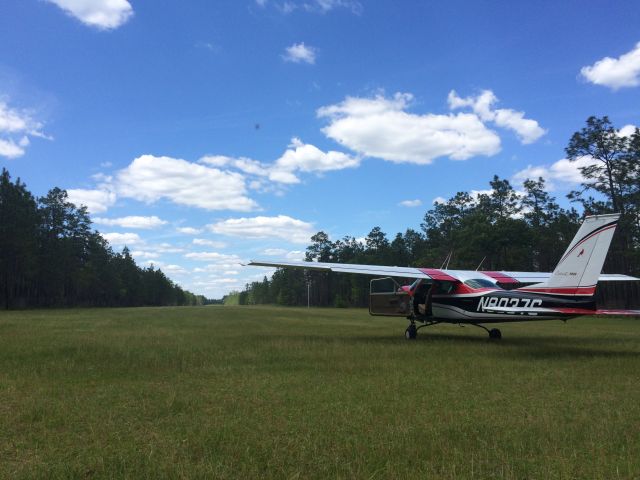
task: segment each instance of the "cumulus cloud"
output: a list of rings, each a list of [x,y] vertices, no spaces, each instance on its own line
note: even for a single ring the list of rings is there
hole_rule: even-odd
[[[287,251],[286,249],[278,248],[267,248],[269,249],[264,249],[261,253],[262,255],[269,256],[282,256],[286,255]]]
[[[315,64],[316,56],[316,48],[307,46],[302,42],[300,43],[294,44],[286,48],[285,53],[281,56],[286,62]]]
[[[411,208],[412,207],[417,207],[422,205],[422,201],[418,199],[413,199],[415,200],[406,200],[399,202],[399,206],[407,207]]]
[[[154,259],[159,257],[161,255],[157,252],[142,250],[135,250],[131,252],[132,256],[137,259]]]
[[[567,186],[576,185],[584,181],[584,179],[580,171],[580,167],[586,167],[598,162],[592,158],[587,156],[578,158],[575,162],[567,159],[561,159],[550,165],[544,165],[534,166],[530,165],[526,168],[516,173],[512,178],[514,183],[521,183],[528,179],[536,180],[540,177],[546,180],[548,190],[554,190],[563,185]]]
[[[492,122],[502,128],[513,130],[523,144],[529,144],[534,142],[547,132],[535,120],[524,118],[524,113],[510,109],[497,109],[493,107],[498,100],[494,93],[490,90],[484,90],[479,95],[463,98],[458,96],[455,90],[451,90],[448,96],[448,101],[449,107],[453,110],[460,108],[470,107],[478,116],[483,122]]]
[[[122,233],[112,232],[102,234],[102,237],[106,239],[112,246],[116,246],[135,245],[143,243],[143,241],[139,235],[135,233]]]
[[[126,228],[147,229],[152,229],[157,228],[168,223],[167,221],[162,220],[156,216],[125,216],[127,217],[115,218],[109,218],[97,217],[93,219],[93,222],[100,225],[114,226],[118,226]]]
[[[248,175],[266,178],[274,183],[291,184],[299,183],[300,179],[296,175],[296,171],[319,173],[357,167],[360,163],[360,158],[336,151],[325,152],[310,144],[306,144],[298,138],[294,137],[284,154],[271,164],[264,163],[244,157],[235,158],[217,155],[208,155],[201,158],[199,162],[211,166],[232,168]],[[262,185],[258,183],[256,187]]]
[[[242,260],[236,255],[223,254],[216,252],[192,252],[184,255],[185,258],[200,261],[204,261],[211,262],[218,268],[219,265],[226,265],[224,266],[234,265],[236,266],[241,264]]]
[[[126,168],[118,172],[115,178],[116,189],[120,196],[131,198],[150,203],[165,198],[177,204],[197,207],[209,210],[224,210],[249,211],[257,208],[257,204],[246,196],[244,177],[238,173],[225,171],[170,157],[156,157],[152,155],[144,155],[137,158]]]
[[[619,129],[617,133],[619,137],[629,137],[633,135],[638,127],[634,125],[630,124],[628,124]]]
[[[86,206],[89,212],[93,214],[105,212],[109,207],[115,204],[117,197],[113,191],[108,189],[99,188],[97,189],[69,189],[67,190],[69,201],[77,206]]]
[[[372,98],[348,97],[341,103],[320,108],[317,112],[319,117],[328,119],[330,123],[321,130],[329,137],[348,148],[364,155],[400,163],[430,164],[437,157],[448,157],[455,160],[463,160],[479,155],[490,156],[500,152],[500,139],[497,134],[486,127],[476,114],[464,113],[441,115],[431,114],[417,115],[406,111],[414,97],[409,93],[397,93],[389,99],[379,94]]]
[[[130,3],[126,0],[45,0],[56,5],[63,10],[69,15],[74,17],[86,25],[103,30],[108,30],[117,28],[129,20],[133,14],[133,9]]]
[[[203,230],[199,229],[192,227],[178,227],[177,230],[180,233],[191,235],[195,235],[201,233],[202,231]]]
[[[306,251],[296,250],[288,250],[280,248],[268,248],[261,251],[260,254],[264,256],[273,256],[283,258],[289,260],[304,260]]]
[[[210,239],[195,238],[192,242],[194,245],[207,246],[215,248],[224,248],[228,245],[225,242],[209,240]]]
[[[625,87],[634,87],[640,85],[640,42],[638,42],[633,49],[617,58],[606,57],[597,61],[592,65],[583,67],[580,72],[583,78],[594,84],[608,87],[615,90]]]
[[[28,142],[20,142],[16,143],[14,140],[10,139],[5,140],[0,137],[0,155],[10,159],[19,157],[24,155],[25,151],[24,147],[28,145]]]
[[[30,144],[30,137],[36,137],[52,139],[42,132],[42,123],[34,119],[32,113],[26,110],[20,110],[9,106],[5,101],[0,98],[0,156],[12,159],[20,157],[25,154],[25,150]]]
[[[358,167],[360,163],[360,158],[351,156],[341,152],[335,151],[324,152],[313,145],[304,143],[298,138],[293,138],[288,148],[282,156],[276,161],[269,174],[269,178],[274,181],[279,181],[285,183],[296,183],[299,181],[292,173],[296,171],[311,172],[324,172]]]
[[[306,222],[283,215],[273,217],[259,216],[251,218],[238,218],[225,220],[209,225],[208,228],[214,233],[232,236],[255,238],[278,238],[290,242],[303,244],[307,244],[314,233],[313,224]]]

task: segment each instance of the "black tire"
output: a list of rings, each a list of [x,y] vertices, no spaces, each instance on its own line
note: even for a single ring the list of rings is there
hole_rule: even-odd
[[[412,340],[416,339],[417,335],[417,328],[414,324],[410,324],[405,331],[405,338],[408,340]]]
[[[501,339],[501,332],[499,329],[495,328],[489,331],[489,338],[492,339],[498,340]]]

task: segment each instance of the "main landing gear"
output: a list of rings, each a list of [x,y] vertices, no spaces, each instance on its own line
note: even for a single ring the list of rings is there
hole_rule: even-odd
[[[405,331],[405,337],[407,340],[411,340],[416,339],[417,335],[417,327],[415,323],[411,323],[407,328]]]
[[[421,325],[417,326],[414,320],[415,319],[411,319],[411,323],[410,324],[405,331],[405,338],[408,340],[416,340],[418,331],[421,327],[422,328],[440,323],[439,321],[435,321],[425,322]]]
[[[405,338],[408,340],[416,340],[418,331],[421,328],[439,323],[441,323],[436,321],[425,323],[418,327],[414,321],[412,320],[410,324],[405,331]],[[488,329],[484,326],[479,324],[470,324],[483,329],[488,333],[491,340],[498,340],[502,338],[501,331],[496,328]]]
[[[472,324],[472,325],[483,329],[488,332],[489,336],[490,339],[494,340],[498,340],[502,338],[501,332],[500,330],[496,328],[492,328],[491,330],[487,329],[485,326],[478,324]]]

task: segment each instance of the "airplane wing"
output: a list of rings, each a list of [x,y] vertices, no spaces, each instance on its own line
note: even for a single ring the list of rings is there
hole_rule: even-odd
[[[397,277],[408,278],[417,278],[430,279],[432,277],[418,268],[410,267],[399,267],[357,264],[347,264],[314,262],[292,261],[273,261],[253,260],[248,265],[285,268],[299,268],[322,271],[330,271],[340,273],[355,273],[368,275]]]
[[[321,271],[330,271],[338,273],[353,273],[378,276],[455,281],[463,281],[474,278],[485,278],[502,284],[515,283],[537,283],[546,281],[552,274],[548,272],[530,272],[455,270],[445,270],[429,268],[405,267],[353,264],[344,264],[325,262],[283,261],[253,260],[248,265],[283,268],[298,268]],[[601,274],[598,281],[636,281],[640,279],[622,274]]]

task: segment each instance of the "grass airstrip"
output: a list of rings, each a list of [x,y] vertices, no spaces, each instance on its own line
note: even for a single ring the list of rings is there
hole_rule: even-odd
[[[574,319],[565,324],[557,321],[501,325],[503,340],[489,341],[485,332],[474,327],[440,326],[421,330],[417,341],[404,340],[404,319],[371,317],[363,310],[256,307],[159,308],[0,312],[0,478],[540,478],[640,478],[640,319]]]

